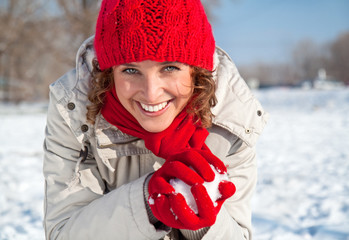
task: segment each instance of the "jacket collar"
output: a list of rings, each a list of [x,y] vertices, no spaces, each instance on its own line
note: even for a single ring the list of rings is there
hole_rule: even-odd
[[[265,112],[258,100],[256,99],[246,83],[240,75],[235,65],[227,53],[218,47],[216,49],[214,56],[214,76],[216,84],[216,89],[217,105],[212,110],[214,115],[213,124],[220,126],[234,134],[244,141],[247,145],[251,147],[255,145],[267,122],[269,114]]]
[[[91,37],[85,40],[82,44],[78,50],[76,57],[76,70],[77,86],[81,92],[85,94],[86,96],[88,93],[89,85],[89,81],[86,81],[86,79],[90,79],[93,68],[93,67],[92,63],[94,58],[96,58],[96,54],[93,46],[94,36],[91,36]]]

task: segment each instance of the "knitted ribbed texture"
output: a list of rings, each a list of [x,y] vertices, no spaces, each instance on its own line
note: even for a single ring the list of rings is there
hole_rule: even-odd
[[[195,231],[183,229],[180,230],[182,234],[185,238],[185,239],[190,240],[201,240],[208,231],[210,228],[211,227],[206,227]]]
[[[149,181],[152,175],[151,173],[145,180],[143,188],[144,200],[146,207],[147,215],[148,213],[149,222],[154,225],[157,223],[159,223],[159,221],[153,214],[147,200],[149,198],[148,187]],[[207,233],[210,228],[211,227],[207,227],[194,231],[190,230],[182,229],[179,230],[184,237],[188,240],[198,240],[202,239],[205,234]]]
[[[152,175],[151,173],[146,179],[144,183],[143,188],[144,200],[148,217],[149,218],[149,222],[154,225],[156,223],[160,221],[153,215],[153,214],[150,207],[149,208],[148,200],[149,196],[148,187],[149,181]]]
[[[213,56],[215,47],[215,43],[211,27],[200,0],[103,0],[96,26],[95,41],[94,43],[100,68],[103,70],[113,66],[131,62],[137,62],[147,60],[151,60],[160,62],[167,61],[176,61],[210,70],[213,68]]]

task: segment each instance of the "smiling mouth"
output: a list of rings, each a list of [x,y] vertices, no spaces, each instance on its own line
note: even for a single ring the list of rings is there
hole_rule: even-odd
[[[151,112],[152,113],[157,112],[163,109],[168,105],[169,101],[168,101],[155,105],[148,105],[140,102],[140,106],[143,107],[141,108],[147,112]]]

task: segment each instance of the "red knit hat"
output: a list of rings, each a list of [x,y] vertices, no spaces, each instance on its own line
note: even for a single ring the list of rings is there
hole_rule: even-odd
[[[167,61],[176,61],[210,70],[213,68],[213,56],[215,48],[215,43],[211,27],[200,0],[103,0],[97,21],[95,39],[94,44],[100,69],[103,70],[113,66],[131,62],[137,62],[147,60],[151,60],[160,62]]]

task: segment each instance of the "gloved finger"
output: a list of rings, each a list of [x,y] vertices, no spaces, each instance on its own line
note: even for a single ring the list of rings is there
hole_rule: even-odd
[[[203,183],[204,179],[194,171],[191,169],[185,164],[179,161],[175,161],[171,162],[165,164],[167,165],[164,169],[161,168],[157,171],[161,170],[163,172],[161,173],[167,181],[172,178],[177,178],[189,185],[193,185],[197,183]]]
[[[159,215],[159,217],[158,219],[166,225],[170,227],[180,229],[184,228],[184,227],[179,220],[178,222],[178,217],[174,215],[174,214],[171,208],[169,201],[167,197],[163,195],[162,195],[155,199],[155,204],[154,204],[157,209],[156,211]]]
[[[192,167],[204,180],[210,182],[214,180],[215,176],[215,174],[206,159],[198,152],[194,150],[187,150],[189,151],[184,151],[179,153],[172,156],[167,160],[172,161],[178,161],[182,162],[188,166]]]
[[[169,201],[172,209],[174,213],[178,218],[179,221],[184,225],[186,229],[187,229],[195,230],[199,228],[194,227],[199,223],[199,219],[197,215],[194,212],[188,205],[185,199],[182,194],[174,194],[170,196],[169,197]]]
[[[218,189],[222,196],[219,199],[219,200],[226,199],[232,196],[233,196],[236,191],[236,188],[234,184],[230,181],[221,181],[219,184]]]
[[[154,176],[150,179],[148,187],[149,192],[151,195],[163,194],[175,193],[175,190],[164,178],[157,176],[152,175]]]
[[[214,204],[211,199],[207,192],[206,188],[202,185],[201,184],[197,184],[192,187],[191,190],[197,204],[198,210],[198,215],[201,219],[205,219],[206,223],[207,221],[207,226],[214,224],[217,215],[216,210]]]
[[[218,173],[222,174],[227,172],[227,169],[223,162],[217,157],[207,148],[206,150],[200,150],[198,151],[206,160],[209,164],[213,165],[218,172]]]

